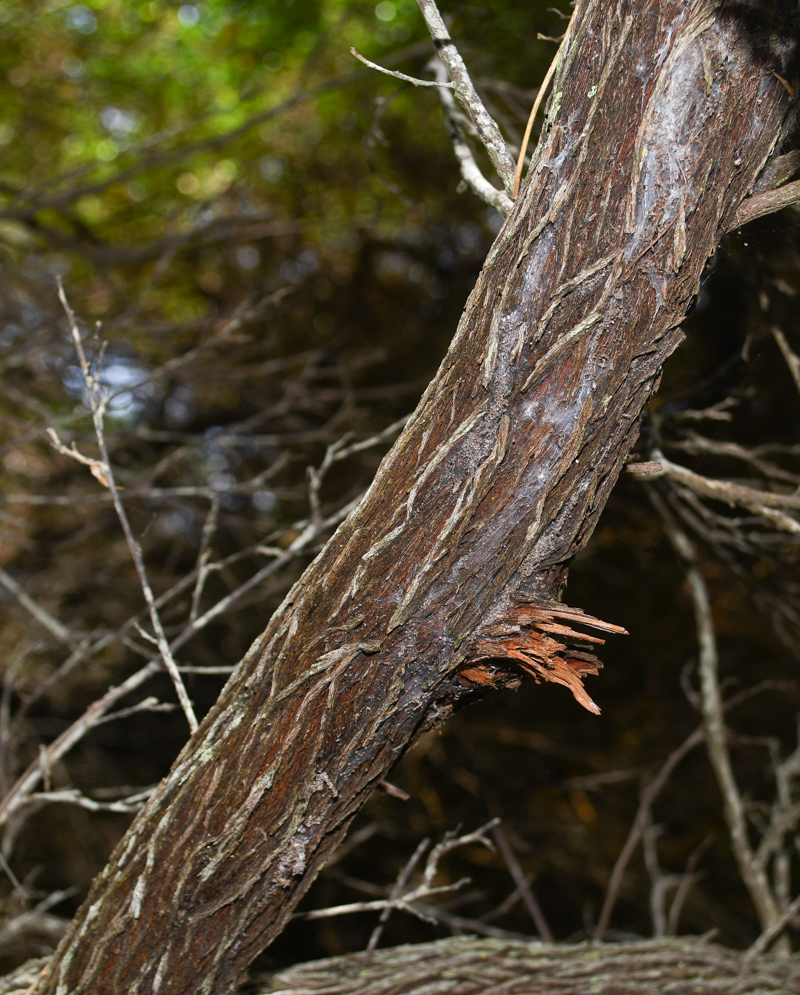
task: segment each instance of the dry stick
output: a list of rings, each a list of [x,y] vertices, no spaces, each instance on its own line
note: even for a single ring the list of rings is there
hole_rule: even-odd
[[[92,470],[96,477],[102,471],[103,482],[111,494],[113,503],[127,542],[147,605],[158,648],[165,666],[172,680],[180,703],[192,733],[196,731],[198,724],[192,705],[163,629],[153,593],[148,580],[140,547],[134,536],[115,482],[106,443],[103,423],[104,405],[96,378],[89,368],[75,316],[67,300],[60,277],[58,283],[58,295],[67,316],[86,389],[102,460],[102,468],[93,465]]]
[[[462,878],[452,884],[435,887],[433,882],[439,872],[439,863],[445,855],[461,846],[479,843],[493,850],[493,845],[485,834],[496,826],[498,820],[494,819],[475,831],[458,837],[448,833],[443,840],[432,849],[427,858],[421,881],[418,886],[404,893],[395,886],[390,897],[373,901],[352,903],[296,914],[292,917],[311,920],[337,917],[343,915],[373,911],[389,912],[396,909],[408,912],[429,923],[436,923],[440,917],[437,908],[429,906],[421,907],[415,903],[432,896],[453,893],[469,882],[469,878]],[[419,845],[401,876],[407,880],[429,842],[425,839]]]
[[[652,924],[652,934],[654,938],[663,938],[667,932],[666,894],[669,889],[678,887],[682,880],[680,876],[663,874],[658,860],[657,845],[658,836],[663,832],[663,826],[654,825],[652,819],[652,810],[648,810],[648,817],[643,839],[643,844],[645,863],[651,882],[649,899]]]
[[[671,753],[657,774],[644,791],[637,812],[625,843],[614,866],[602,909],[594,935],[594,940],[601,940],[607,930],[624,874],[631,857],[642,837],[650,809],[674,770],[680,762],[692,749],[703,741],[705,733],[701,725],[678,747]]]
[[[515,170],[512,198],[516,199],[519,191],[527,148],[535,119],[544,97],[560,60],[571,25],[575,15],[574,10],[567,28],[538,92],[527,122]]]
[[[750,964],[755,958],[765,951],[770,944],[777,938],[789,922],[800,910],[800,894],[792,902],[768,928],[764,930],[754,943],[745,952],[742,962],[743,966]]]
[[[466,66],[451,37],[434,0],[417,0],[420,9],[439,55],[447,70],[453,85],[453,90],[475,126],[479,139],[484,146],[508,194],[513,189],[514,161],[497,124],[489,113],[475,89]]]
[[[173,651],[184,645],[187,641],[216,617],[229,608],[233,603],[274,573],[282,566],[305,549],[317,537],[328,528],[343,521],[362,499],[363,494],[355,498],[323,520],[318,528],[313,522],[305,524],[302,532],[287,549],[279,551],[274,560],[233,591],[221,599],[201,616],[188,624],[182,632],[169,645]]]
[[[389,70],[367,59],[363,56],[352,46],[350,49],[351,54],[365,65],[381,73],[411,84],[418,87],[441,87],[453,89],[453,83],[449,81],[428,81],[419,79],[397,71]]]
[[[601,940],[608,926],[627,865],[641,839],[647,822],[648,812],[675,769],[684,757],[696,746],[703,742],[705,735],[704,725],[700,725],[669,755],[656,776],[648,785],[643,794],[637,812],[625,843],[615,863],[594,936],[594,940]],[[735,707],[751,697],[767,690],[786,690],[797,685],[788,685],[783,682],[765,681],[730,698],[724,705],[725,711]]]
[[[513,203],[507,193],[494,187],[483,174],[475,158],[462,126],[463,115],[459,113],[452,91],[445,89],[440,89],[439,94],[444,113],[448,135],[458,162],[463,182],[482,200],[506,217],[510,213]],[[429,65],[437,77],[443,80],[447,75],[447,70],[440,58],[434,57]]]
[[[40,605],[0,566],[0,582],[37,621],[60,642],[64,644],[71,649],[75,648],[77,640],[73,633]]]
[[[730,229],[732,231],[753,220],[771,214],[800,202],[800,180],[785,184],[786,185],[779,188],[754,195],[744,200],[739,208]]]
[[[492,836],[516,886],[517,890],[534,922],[540,938],[545,942],[554,942],[554,936],[528,881],[527,881],[517,858],[502,826],[498,824],[492,830]]]
[[[158,672],[160,664],[151,662],[118,687],[113,687],[43,751],[18,779],[7,794],[0,801],[0,826],[4,825],[14,813],[27,804],[30,796],[46,772],[65,756],[91,728],[143,708],[153,709],[150,698],[131,708],[108,715],[108,710],[120,699]],[[173,648],[182,644],[240,597],[297,555],[319,534],[318,530],[309,527],[309,522],[298,522],[294,526],[302,529],[301,533],[288,549],[279,550],[276,559],[235,590],[215,604],[203,616],[194,620],[172,644]],[[105,634],[92,645],[79,648],[69,659],[75,663],[92,655],[107,645],[113,636]],[[380,433],[347,448],[351,452],[358,451],[378,442],[400,426],[400,422],[396,422]],[[339,509],[322,522],[323,528],[328,528],[342,520],[357,502],[359,498]],[[157,607],[169,600],[170,594],[180,593],[186,586],[186,579],[156,600]],[[135,616],[119,628],[118,633],[137,622]]]
[[[192,623],[197,619],[204,586],[210,571],[208,563],[211,555],[211,543],[217,526],[220,503],[219,497],[215,497],[212,501],[203,527],[196,569],[197,576],[193,592],[189,618]]]
[[[723,799],[723,808],[731,839],[731,843],[741,874],[755,907],[763,929],[769,928],[779,917],[779,911],[763,867],[759,867],[748,837],[746,809],[734,775],[728,749],[723,705],[718,676],[718,656],[708,591],[700,571],[693,545],[677,524],[661,499],[651,494],[662,517],[670,543],[684,563],[691,592],[699,647],[699,666],[703,720],[708,753]]]
[[[0,801],[0,826],[4,825],[15,812],[26,802],[28,797],[49,771],[89,730],[103,723],[108,712],[115,703],[137,688],[162,668],[160,662],[152,661],[142,668],[117,687],[111,687],[103,696],[92,703],[80,718],[73,723],[42,751],[19,778],[11,789]]]
[[[681,877],[670,907],[666,931],[666,936],[676,936],[682,909],[691,887],[703,875],[696,873],[696,868],[702,855],[712,841],[712,837],[709,836],[699,844],[691,854],[687,862],[685,871]]]
[[[772,326],[772,332],[773,336],[778,344],[781,351],[788,366],[798,391],[800,391],[800,358],[794,353],[781,329],[776,326]]]
[[[323,462],[318,469],[309,468],[309,497],[312,513],[311,519],[295,523],[292,529],[297,529],[300,533],[287,549],[268,550],[275,558],[247,581],[221,599],[201,616],[191,619],[189,624],[169,645],[173,651],[185,644],[190,638],[241,597],[277,571],[282,566],[301,553],[320,535],[327,529],[337,525],[359,504],[364,495],[359,495],[323,519],[321,515],[318,492],[323,477],[333,463],[387,441],[404,427],[410,416],[406,415],[391,424],[381,431],[365,439],[345,445],[346,437],[328,447]],[[208,570],[215,569],[213,564]]]
[[[643,465],[653,468],[646,474],[650,478],[669,476],[698,495],[733,506],[740,506],[768,520],[782,531],[795,535],[800,535],[800,523],[787,512],[800,510],[800,496],[796,493],[777,493],[726,481],[705,477],[669,460],[658,450],[654,450],[654,462]]]
[[[421,841],[412,855],[402,869],[393,886],[389,897],[390,901],[398,899],[404,891],[413,872],[429,844],[430,840],[426,838]],[[386,924],[392,912],[392,907],[387,907],[381,914],[378,925],[374,929],[369,939],[366,949],[366,954],[371,954],[377,947]]]

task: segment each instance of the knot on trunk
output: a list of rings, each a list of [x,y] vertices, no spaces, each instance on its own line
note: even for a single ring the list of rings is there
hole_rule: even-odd
[[[470,685],[509,686],[508,667],[529,674],[538,682],[550,681],[566,686],[580,704],[593,713],[599,714],[600,710],[586,692],[581,679],[588,675],[596,675],[602,666],[592,649],[605,643],[605,639],[572,628],[570,622],[608,633],[627,634],[624,628],[593,617],[578,609],[559,604],[515,599],[502,611],[501,615],[476,632],[469,646],[467,658],[458,671],[461,682]],[[503,660],[505,667],[497,666]]]

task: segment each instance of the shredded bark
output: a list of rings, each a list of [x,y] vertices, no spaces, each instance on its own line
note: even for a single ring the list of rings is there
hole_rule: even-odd
[[[250,995],[460,995],[670,995],[781,995],[800,990],[800,957],[765,957],[746,965],[741,953],[695,939],[671,939],[621,943],[564,945],[469,937],[456,937],[435,942],[380,950],[371,955],[353,954],[301,965],[259,979],[248,988]]]

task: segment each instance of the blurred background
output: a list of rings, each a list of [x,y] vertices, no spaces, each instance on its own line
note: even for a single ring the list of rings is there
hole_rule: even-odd
[[[199,715],[211,706],[228,674],[371,476],[442,359],[501,217],[461,187],[438,95],[368,69],[350,54],[350,46],[379,64],[430,79],[434,50],[414,0],[210,0],[188,4],[133,0],[0,0],[0,794],[0,963],[6,968],[52,948],[148,790],[165,774],[188,736],[169,678],[157,673],[105,704],[103,698],[154,658],[142,591],[107,489],[85,467],[53,449],[48,428],[90,460],[99,454],[86,391],[55,281],[61,278],[107,402],[105,432],[115,474],[177,662]],[[604,647],[605,670],[587,688],[604,712],[599,719],[582,710],[563,687],[524,684],[466,709],[402,760],[390,779],[409,799],[377,793],[359,817],[349,840],[303,901],[306,910],[384,896],[420,842],[502,819],[498,850],[468,844],[443,859],[437,882],[472,881],[439,901],[427,922],[397,911],[387,920],[380,944],[420,941],[460,931],[537,936],[533,902],[558,941],[594,936],[611,877],[644,795],[669,757],[699,726],[696,633],[685,569],[664,535],[664,510],[692,539],[713,606],[723,695],[741,697],[728,712],[729,748],[752,836],[779,906],[800,889],[800,757],[796,754],[800,633],[797,532],[746,509],[714,502],[675,482],[623,476],[588,547],[572,567],[566,601],[630,631]],[[697,473],[791,496],[800,484],[799,214],[791,208],[730,237],[711,261],[694,311],[643,427],[639,456],[650,460],[654,446]],[[732,850],[720,793],[701,739],[696,736],[639,818],[641,833],[618,883],[606,937],[709,932],[736,948],[752,942],[762,929]],[[565,0],[443,4],[450,28],[477,86],[516,155],[528,112],[571,12]],[[364,948],[378,920],[375,912],[315,921],[295,920],[262,960],[271,966]]]

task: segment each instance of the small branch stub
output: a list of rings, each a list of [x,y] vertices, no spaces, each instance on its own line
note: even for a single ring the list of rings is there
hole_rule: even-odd
[[[468,660],[459,670],[459,679],[468,685],[499,687],[512,685],[507,669],[497,667],[496,662],[502,660],[530,675],[538,682],[554,682],[566,686],[581,705],[595,714],[600,714],[600,709],[586,692],[582,682],[583,677],[597,674],[602,666],[591,649],[606,642],[603,638],[576,631],[566,622],[575,622],[600,631],[617,634],[627,634],[625,628],[593,617],[577,609],[558,604],[551,605],[517,599],[503,614],[478,633],[472,645]]]

